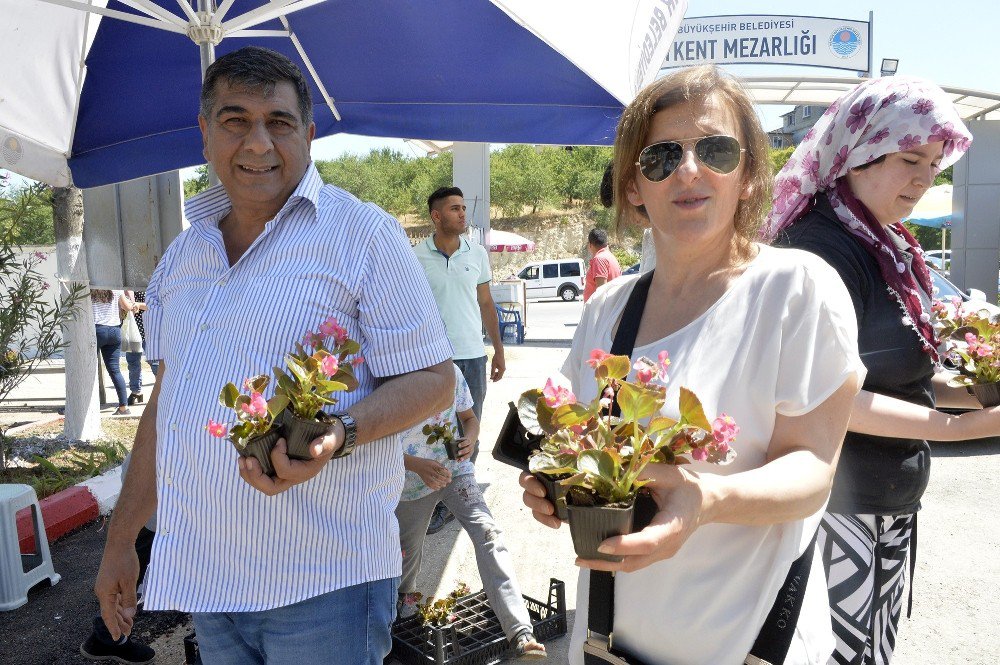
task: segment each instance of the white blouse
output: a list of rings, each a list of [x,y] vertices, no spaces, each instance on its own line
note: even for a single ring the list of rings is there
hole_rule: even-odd
[[[634,349],[633,359],[645,356],[655,360],[660,350],[667,350],[671,359],[663,415],[676,418],[680,386],[688,387],[699,396],[710,419],[724,412],[734,417],[741,430],[734,444],[738,457],[727,467],[695,461],[690,468],[703,473],[731,474],[764,466],[777,414],[796,416],[810,412],[833,394],[854,373],[862,382],[866,371],[857,353],[857,325],[851,299],[837,273],[818,257],[803,251],[762,246],[758,255],[718,301],[690,324],[655,343]],[[616,574],[614,644],[651,665],[742,664],[791,565],[811,542],[823,512],[822,508],[804,520],[766,526],[710,524],[697,529],[674,557],[636,572]],[[563,370],[580,401],[593,400],[597,389],[586,361],[592,349],[610,350],[613,332],[637,278],[616,279],[597,292],[586,307]],[[819,555],[813,561],[805,599],[787,663],[826,663],[834,646],[824,573]],[[580,665],[587,624],[588,571],[581,571],[570,663]],[[650,292],[648,306],[666,307]]]

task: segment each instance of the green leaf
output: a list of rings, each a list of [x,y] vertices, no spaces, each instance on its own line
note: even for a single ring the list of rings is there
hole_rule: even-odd
[[[629,356],[619,355],[614,355],[606,358],[599,364],[595,371],[595,377],[602,379],[615,379],[620,381],[625,379],[629,374],[631,367],[631,362]]]
[[[684,387],[680,388],[679,408],[682,421],[690,424],[709,432],[713,430],[706,416],[702,405],[695,393]]]
[[[652,435],[669,429],[677,425],[677,421],[664,416],[653,417],[646,428],[647,434]]]
[[[267,401],[267,409],[272,419],[275,418],[288,407],[290,401],[287,396],[281,395],[276,395]]]
[[[561,428],[566,428],[586,423],[594,417],[594,415],[588,406],[577,403],[572,404],[567,404],[557,407],[553,412],[552,421]]]
[[[239,389],[232,383],[227,383],[220,392],[219,399],[220,404],[231,409],[235,407],[237,397],[239,396]]]

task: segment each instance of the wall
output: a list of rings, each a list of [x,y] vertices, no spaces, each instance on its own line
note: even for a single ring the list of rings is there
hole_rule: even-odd
[[[1000,151],[1000,121],[967,121],[967,125],[974,138],[970,151],[954,166],[953,181],[953,227],[951,237],[951,280],[964,290],[973,287],[983,290],[991,302],[996,302],[998,293],[998,258],[1000,254],[1000,165],[995,157]]]

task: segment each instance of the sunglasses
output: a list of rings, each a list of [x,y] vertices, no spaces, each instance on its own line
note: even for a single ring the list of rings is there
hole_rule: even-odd
[[[693,151],[698,161],[713,171],[722,174],[731,173],[739,166],[744,149],[740,147],[739,141],[735,137],[724,135],[714,135],[671,141],[659,142],[646,147],[639,153],[639,160],[636,164],[644,177],[651,182],[661,182],[670,176],[682,163],[686,149],[693,144]]]

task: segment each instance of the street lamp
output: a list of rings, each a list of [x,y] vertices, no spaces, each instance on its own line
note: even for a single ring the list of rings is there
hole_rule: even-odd
[[[899,61],[898,59],[883,58],[881,65],[881,76],[889,76],[893,75],[897,72]]]

